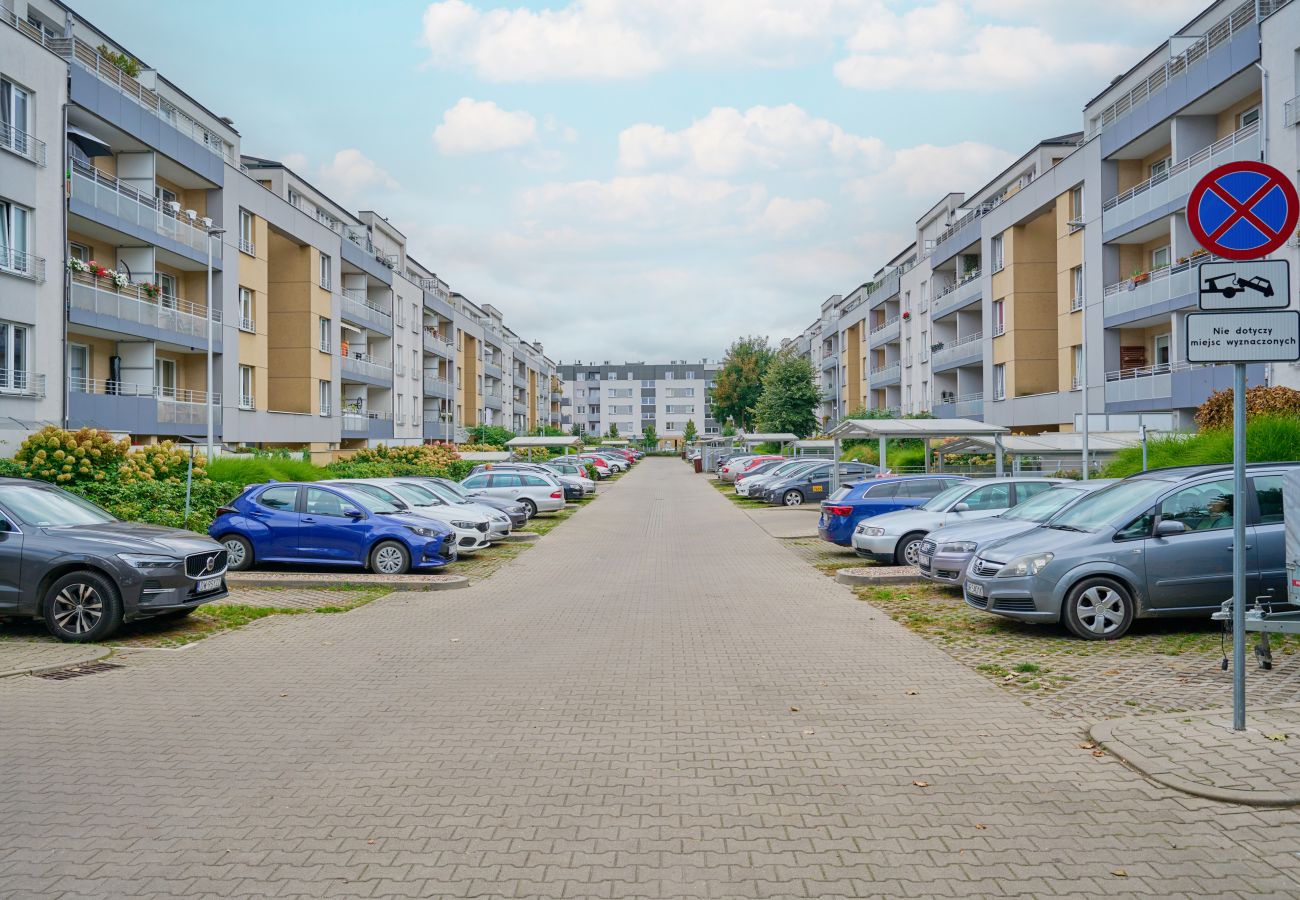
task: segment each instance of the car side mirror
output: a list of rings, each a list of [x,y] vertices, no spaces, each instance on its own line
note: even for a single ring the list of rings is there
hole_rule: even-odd
[[[968,503],[964,502],[960,502],[953,507],[952,511],[958,513],[970,511],[971,508]]]
[[[363,517],[362,513],[359,509],[352,507],[346,507],[343,511],[343,516],[353,519],[359,519]]]
[[[1157,537],[1165,537],[1187,533],[1186,525],[1180,521],[1168,520],[1163,520],[1156,526],[1155,533]]]

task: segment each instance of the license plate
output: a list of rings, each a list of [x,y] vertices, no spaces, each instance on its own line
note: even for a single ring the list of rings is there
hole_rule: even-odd
[[[986,594],[984,586],[980,584],[972,582],[967,582],[966,589],[967,593],[971,596],[980,598],[984,598]]]
[[[930,567],[932,557],[930,555],[918,552],[918,560],[921,566]]]
[[[204,593],[220,589],[222,585],[222,579],[219,575],[218,577],[209,578],[199,581],[197,589],[199,593]]]

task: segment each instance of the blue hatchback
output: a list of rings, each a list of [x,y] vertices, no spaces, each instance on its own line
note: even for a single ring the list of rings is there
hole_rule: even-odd
[[[248,487],[231,505],[221,508],[208,533],[229,551],[229,569],[242,570],[262,562],[363,566],[383,575],[403,574],[411,569],[440,568],[456,558],[455,537],[449,525],[408,514],[389,502],[338,486],[288,483],[273,483]]]
[[[865,519],[888,512],[919,506],[948,488],[965,480],[958,476],[928,475],[896,476],[861,481],[843,486],[821,504],[822,510],[818,523],[818,533],[824,540],[843,546],[851,546],[851,539],[856,525]]]

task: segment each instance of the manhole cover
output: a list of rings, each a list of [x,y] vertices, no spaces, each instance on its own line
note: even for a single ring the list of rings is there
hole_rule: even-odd
[[[103,662],[96,662],[64,669],[35,674],[35,677],[50,680],[61,681],[124,668],[122,664]]]

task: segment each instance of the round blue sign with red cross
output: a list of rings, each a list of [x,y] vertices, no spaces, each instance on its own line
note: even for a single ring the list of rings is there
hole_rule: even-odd
[[[1204,176],[1192,190],[1187,207],[1187,219],[1189,228],[1202,247],[1214,254],[1231,260],[1248,260],[1265,256],[1277,250],[1294,234],[1300,214],[1300,200],[1295,187],[1281,171],[1260,161],[1240,161],[1217,167]]]

